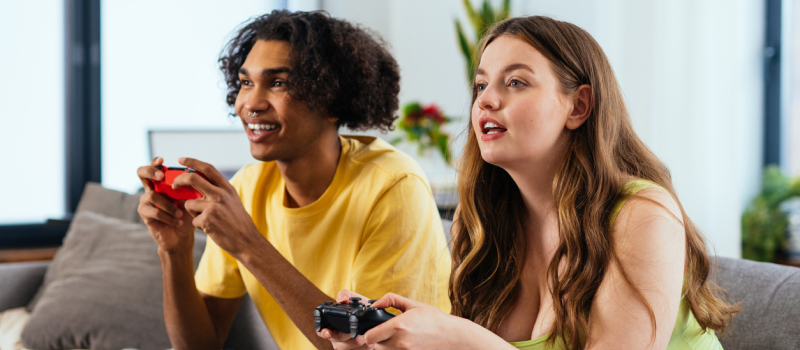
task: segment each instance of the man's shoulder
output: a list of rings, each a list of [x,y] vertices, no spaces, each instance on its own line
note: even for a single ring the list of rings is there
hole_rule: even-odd
[[[422,170],[415,160],[406,154],[398,150],[387,142],[377,137],[369,136],[349,136],[342,136],[349,144],[350,149],[348,157],[350,162],[354,164],[362,175],[377,176],[385,176],[387,179],[396,180],[409,176],[413,176],[418,177],[427,183],[427,180]]]

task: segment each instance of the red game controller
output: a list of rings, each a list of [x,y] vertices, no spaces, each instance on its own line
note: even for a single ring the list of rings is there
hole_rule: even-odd
[[[190,186],[183,186],[173,189],[172,185],[176,177],[185,173],[196,173],[206,179],[207,179],[203,174],[193,169],[184,167],[176,167],[156,166],[157,169],[161,170],[164,174],[164,179],[160,181],[152,180],[154,191],[167,197],[173,200],[187,200],[203,198],[203,195],[196,189]]]

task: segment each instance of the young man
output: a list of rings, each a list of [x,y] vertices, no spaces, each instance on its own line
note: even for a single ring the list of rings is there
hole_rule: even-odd
[[[227,102],[240,118],[249,138],[252,156],[259,161],[242,168],[229,183],[213,166],[190,158],[179,162],[204,174],[207,180],[195,174],[183,174],[175,180],[175,186],[192,186],[204,194],[204,198],[175,205],[150,189],[149,180],[164,177],[155,167],[164,161],[158,158],[137,172],[146,188],[138,210],[158,244],[163,268],[165,320],[175,349],[220,349],[245,293],[249,293],[279,347],[286,349],[331,348],[330,343],[314,334],[313,310],[321,303],[334,300],[337,292],[343,288],[374,297],[393,291],[450,311],[447,290],[450,262],[439,215],[422,171],[411,159],[375,137],[341,137],[337,131],[342,125],[354,129],[390,129],[396,115],[399,78],[397,63],[384,48],[363,30],[323,13],[293,13],[276,11],[249,22],[229,44],[220,61],[228,86]],[[210,238],[195,276],[192,264],[193,228],[202,228]]]

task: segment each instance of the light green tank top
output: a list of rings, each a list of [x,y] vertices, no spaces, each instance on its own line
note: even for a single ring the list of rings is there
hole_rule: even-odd
[[[680,301],[678,314],[674,328],[666,350],[716,350],[722,348],[713,330],[708,330],[708,332],[702,333],[702,329],[692,312],[684,295]],[[558,341],[551,347],[545,346],[545,341],[548,335],[543,336],[529,341],[511,342],[510,344],[520,349],[527,350],[565,350],[564,344]],[[627,183],[623,186],[622,193],[628,195],[633,195],[646,188],[660,188],[665,191],[666,190],[654,183],[644,180],[634,180]],[[613,208],[610,218],[610,225],[613,223],[620,210],[627,200],[626,198],[619,201]]]

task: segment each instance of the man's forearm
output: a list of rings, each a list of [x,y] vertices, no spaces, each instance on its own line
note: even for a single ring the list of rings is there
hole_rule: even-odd
[[[263,240],[244,253],[237,257],[265,288],[294,323],[312,343],[319,349],[333,349],[330,342],[316,335],[313,317],[313,310],[323,302],[334,300],[319,289],[304,276],[290,263],[267,241]]]
[[[173,347],[177,350],[186,349],[219,349],[222,344],[203,299],[196,287],[194,276],[194,270],[192,252],[175,254],[170,254],[159,250],[162,266],[164,294],[164,315],[167,331]]]

